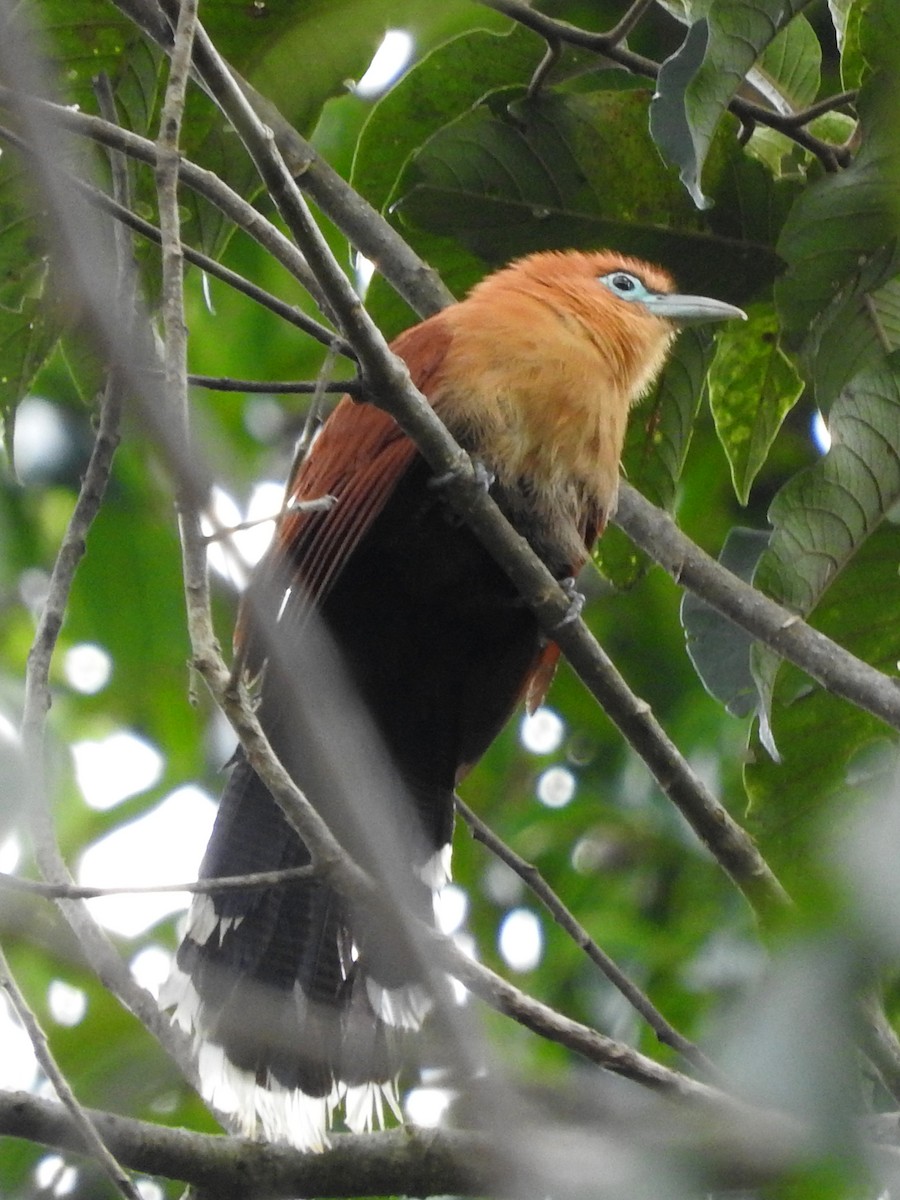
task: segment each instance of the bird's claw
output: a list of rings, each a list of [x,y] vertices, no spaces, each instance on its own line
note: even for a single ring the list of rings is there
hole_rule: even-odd
[[[559,622],[556,628],[563,628],[579,619],[586,601],[585,595],[576,589],[574,577],[566,577],[560,581],[560,586],[566,594],[569,601],[569,607],[567,612]]]
[[[474,458],[470,460],[473,474],[470,478],[465,467],[454,467],[443,473],[432,477],[428,481],[428,487],[436,489],[441,489],[455,482],[471,478],[477,486],[486,492],[489,491],[495,480],[495,475],[483,462]]]

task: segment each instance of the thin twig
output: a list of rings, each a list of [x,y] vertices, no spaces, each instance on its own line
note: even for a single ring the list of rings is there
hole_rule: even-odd
[[[692,1042],[677,1031],[659,1011],[648,997],[599,946],[578,921],[534,865],[528,862],[513,850],[457,796],[455,806],[476,839],[484,845],[519,877],[546,908],[554,920],[618,990],[644,1019],[662,1043],[674,1049],[709,1078],[716,1078],[719,1072],[710,1059]]]
[[[604,35],[605,43],[609,45],[617,45],[624,41],[654,3],[656,0],[633,0],[632,4],[619,21]]]
[[[291,175],[359,252],[376,264],[404,300],[421,316],[427,316],[452,302],[453,297],[435,270],[421,259],[387,220],[350,186],[293,127],[270,101],[261,95],[229,65],[228,85],[239,90],[246,103],[271,133]],[[202,41],[195,47],[195,76],[209,94],[218,100],[216,79],[222,60],[210,43]],[[161,6],[173,23],[177,13],[177,0],[162,0]],[[133,12],[136,0],[113,0],[123,11]],[[168,52],[166,41],[163,37],[158,43]]]
[[[84,538],[69,541],[70,554],[64,555],[65,539],[54,566],[57,593],[54,615],[45,626],[43,638],[36,637],[29,658],[27,681],[31,684],[32,712],[25,711],[22,734],[26,754],[33,748],[42,752],[35,782],[38,792],[32,823],[36,857],[47,878],[59,883],[61,863],[45,792],[46,780],[43,768],[44,718],[49,708],[49,667],[67,604],[70,585],[84,550]],[[3,953],[0,948],[0,980],[31,1041],[37,1061],[73,1120],[83,1144],[119,1193],[129,1200],[141,1200],[139,1191],[106,1144],[56,1062],[42,1028],[17,985]],[[121,418],[121,398],[115,371],[110,372],[102,401],[95,443],[76,507],[84,501],[81,515],[85,534],[100,508],[118,443]],[[128,304],[131,291],[131,274],[126,264],[128,251],[126,240],[117,228],[116,243],[118,304]],[[127,166],[122,156],[111,152],[110,163],[113,190],[118,200],[127,205],[130,199]],[[104,74],[94,83],[100,109],[105,109],[110,120],[115,118],[115,107],[108,78]],[[88,916],[82,909],[77,920],[86,925]],[[71,533],[75,524],[74,513],[67,532]],[[103,936],[90,935],[98,943]],[[66,561],[65,572],[57,570]],[[42,652],[31,656],[39,645]]]
[[[280,887],[307,880],[314,874],[314,868],[306,866],[236,876],[218,877],[180,883],[139,886],[102,887],[60,883],[47,883],[0,873],[0,887],[52,899],[84,900],[110,896],[176,893],[215,894],[223,892],[248,890],[263,887]]]
[[[563,20],[551,17],[532,7],[523,0],[478,0],[482,5],[510,18],[549,41],[553,40],[598,53],[606,55],[639,74],[655,78],[659,68],[654,61],[620,47],[620,42],[634,26],[650,5],[643,0],[638,0],[615,27],[604,34],[587,30]],[[620,32],[624,24],[624,33]]]
[[[356,396],[361,395],[361,384],[359,380],[336,381],[264,381],[244,380],[227,377],[215,377],[203,375],[189,374],[188,383],[192,386],[215,391],[254,394],[298,394],[302,395],[345,394]]]
[[[537,96],[562,54],[562,43],[554,39],[547,39],[545,53],[535,69],[528,86],[526,96],[530,100]]]
[[[14,978],[4,953],[0,947],[0,983],[31,1042],[38,1064],[52,1085],[78,1132],[78,1136],[84,1148],[100,1166],[120,1194],[130,1200],[142,1200],[140,1193],[130,1178],[105,1143],[86,1110],[81,1105],[53,1056],[45,1034]]]
[[[807,124],[821,116],[846,106],[855,104],[858,94],[856,90],[847,90],[824,99],[803,109],[796,113],[782,116],[785,127],[799,127]]]

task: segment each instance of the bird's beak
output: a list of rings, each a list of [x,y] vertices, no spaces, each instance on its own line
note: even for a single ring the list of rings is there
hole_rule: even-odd
[[[737,318],[747,320],[747,314],[740,308],[715,299],[700,296],[661,293],[657,293],[643,298],[642,302],[648,311],[655,315],[679,325],[704,323]]]

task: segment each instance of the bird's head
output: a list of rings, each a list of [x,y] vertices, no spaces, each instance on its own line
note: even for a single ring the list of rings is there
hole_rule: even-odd
[[[528,294],[556,313],[557,319],[572,329],[577,328],[598,347],[605,360],[618,366],[617,377],[622,393],[633,402],[657,376],[676,332],[685,325],[747,318],[743,310],[715,298],[679,293],[671,276],[662,268],[624,254],[603,250],[597,251],[540,252],[519,260],[490,278],[494,285]]]
[[[632,257],[605,250],[589,252],[541,252],[516,261],[498,275],[501,279],[508,271],[511,282],[517,276],[525,286],[538,287],[600,324],[607,320],[634,330],[647,323],[662,322],[666,335],[686,325],[747,318],[742,309],[721,300],[678,292],[671,276],[662,268]]]

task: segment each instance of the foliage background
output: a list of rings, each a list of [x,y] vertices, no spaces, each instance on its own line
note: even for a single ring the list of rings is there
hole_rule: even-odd
[[[460,294],[494,265],[538,247],[609,245],[665,263],[685,287],[746,306],[750,324],[712,336],[685,334],[660,390],[634,412],[625,475],[654,502],[676,509],[680,528],[715,556],[736,526],[773,532],[755,580],[868,662],[895,676],[900,647],[900,536],[894,517],[900,482],[898,229],[900,225],[900,28],[894,0],[837,0],[774,6],[758,0],[649,6],[627,41],[630,52],[668,66],[656,83],[586,49],[567,46],[542,90],[526,93],[546,47],[541,36],[470,0],[294,0],[241,5],[208,0],[200,14],[219,49]],[[812,1036],[788,1011],[787,963],[806,962],[805,987],[832,986],[871,970],[897,939],[884,901],[873,926],[857,915],[834,866],[832,828],[891,773],[896,731],[776,662],[721,624],[682,629],[680,589],[612,529],[598,552],[599,574],[588,579],[585,621],[686,757],[758,843],[802,906],[761,933],[748,907],[565,665],[547,701],[565,725],[552,754],[529,753],[514,721],[462,789],[465,800],[551,882],[583,924],[684,1034],[740,1062],[757,1055],[756,1071],[790,1107],[818,1094],[812,1117],[849,1113],[856,1098],[822,1075]],[[226,750],[205,692],[192,697],[171,484],[136,418],[127,416],[110,488],[76,577],[54,667],[49,753],[54,818],[66,860],[189,782],[217,793]],[[0,489],[0,709],[16,726],[41,577],[52,567],[91,444],[98,370],[73,311],[54,301],[56,282],[33,206],[22,205],[22,160],[8,147],[0,160],[0,383],[9,449],[22,396],[46,397],[65,430],[63,454],[18,476],[9,452]],[[48,902],[1,891],[0,932],[13,972],[49,1033],[54,1053],[83,1103],[160,1122],[211,1130],[217,1126],[152,1042],[92,975]],[[496,941],[505,916],[519,905],[538,913],[544,940],[539,963],[517,981],[541,1000],[672,1065],[677,1061],[510,875],[459,829],[454,876],[469,898],[467,928],[484,961],[508,973]],[[34,6],[58,84],[69,101],[95,112],[92,77],[108,72],[123,125],[154,137],[164,71],[161,53],[106,0],[42,0]],[[187,278],[191,370],[243,380],[316,379],[326,357],[321,345],[195,270]],[[244,510],[256,481],[284,478],[309,401],[194,390],[191,405],[218,483]],[[159,781],[105,813],[88,808],[79,792],[68,747],[119,730],[135,731],[164,755]],[[315,311],[295,279],[209,206],[184,193],[184,238],[289,302]],[[187,109],[183,151],[274,215],[245,155],[197,88]],[[572,1054],[488,1013],[490,1042],[520,1080],[548,1086],[576,1071]],[[387,28],[409,29],[415,40],[414,64],[386,95],[370,99],[351,92]],[[848,89],[854,95],[810,121],[775,128],[725,110],[734,93],[752,105],[768,94],[797,113]],[[67,648],[98,643],[113,662],[110,682],[94,696],[74,690],[60,667]],[[13,740],[5,740],[0,835],[20,838],[19,873],[30,873]],[[0,1146],[0,1184],[7,1195],[37,1194],[32,1170],[45,1151],[23,1140]],[[610,29],[626,6],[561,0],[538,8],[587,30]],[[367,305],[388,337],[416,318],[377,275]],[[72,1028],[53,1022],[47,988],[60,978],[85,992],[86,1015]],[[537,799],[538,779],[551,766],[565,767],[577,784],[570,804],[552,810]],[[843,1168],[826,1176],[820,1162],[777,1186],[786,1191],[843,1193]],[[173,949],[176,922],[170,919],[119,947],[128,960],[149,942]],[[237,600],[232,587],[216,578],[216,623],[227,645]],[[151,173],[134,168],[135,211],[154,218]],[[353,270],[353,248],[326,216],[322,221],[339,262]],[[156,248],[137,249],[151,301],[159,287]],[[876,886],[890,886],[874,867],[883,816],[861,842]],[[824,459],[810,432],[818,411],[826,415],[835,445]],[[87,151],[78,168],[106,178],[105,158]],[[896,1106],[879,1084],[865,1083],[876,1107]],[[74,1186],[87,1196],[103,1185],[83,1171]],[[898,1005],[888,966],[887,1011]],[[759,1032],[747,1012],[770,1011]]]

